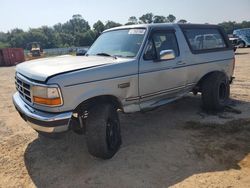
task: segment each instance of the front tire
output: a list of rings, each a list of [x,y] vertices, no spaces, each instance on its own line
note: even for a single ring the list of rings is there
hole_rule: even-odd
[[[119,150],[121,143],[121,138],[120,123],[118,115],[117,110],[114,105],[110,104],[99,104],[90,109],[86,121],[86,137],[87,147],[90,154],[98,158],[107,159],[109,159],[113,157],[115,153]]]
[[[202,85],[202,95],[203,109],[210,112],[215,111],[219,111],[223,110],[228,103],[229,99],[230,91],[230,86],[229,81],[226,75],[222,73],[218,72],[215,72],[208,76],[209,77],[205,79]]]

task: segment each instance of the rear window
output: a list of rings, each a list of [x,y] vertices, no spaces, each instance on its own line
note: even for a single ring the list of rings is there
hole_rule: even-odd
[[[225,41],[219,29],[210,28],[212,29],[206,28],[200,28],[202,29],[196,28],[192,29],[188,28],[183,31],[185,36],[188,41],[190,47],[193,52],[201,52],[212,51],[220,49],[224,49],[227,48],[226,42]]]

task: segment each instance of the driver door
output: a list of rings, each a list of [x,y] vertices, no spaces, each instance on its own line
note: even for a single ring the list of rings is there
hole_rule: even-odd
[[[184,63],[182,58],[181,58],[176,36],[174,30],[155,30],[157,31],[152,31],[146,45],[139,63],[139,85],[140,103],[142,104],[143,102],[152,100],[155,102],[162,99],[170,99],[174,98],[183,92],[185,88],[186,84],[186,80],[187,70]],[[161,59],[162,52],[170,51],[172,50],[174,56],[169,58]]]

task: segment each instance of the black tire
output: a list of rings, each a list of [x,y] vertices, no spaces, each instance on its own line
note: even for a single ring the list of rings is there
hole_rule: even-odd
[[[210,75],[203,81],[202,86],[202,95],[203,109],[210,112],[216,111],[220,111],[224,109],[224,107],[228,104],[230,92],[230,86],[229,81],[226,75],[222,73],[218,72],[215,72]]]
[[[246,45],[244,41],[239,41],[238,45],[240,49],[241,48],[244,48]]]
[[[86,120],[86,137],[87,147],[90,154],[98,158],[107,159],[109,159],[113,157],[115,153],[119,150],[121,143],[121,138],[120,123],[118,115],[117,110],[112,104],[100,104],[95,106],[89,111],[88,116]]]

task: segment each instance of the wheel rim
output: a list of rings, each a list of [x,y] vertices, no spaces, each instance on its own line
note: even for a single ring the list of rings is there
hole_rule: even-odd
[[[227,88],[225,83],[221,83],[219,87],[219,98],[220,102],[224,102],[226,100],[227,96]]]
[[[107,123],[106,132],[106,136],[108,148],[110,150],[115,150],[119,141],[119,136],[118,123],[115,121],[111,119],[108,119]]]

